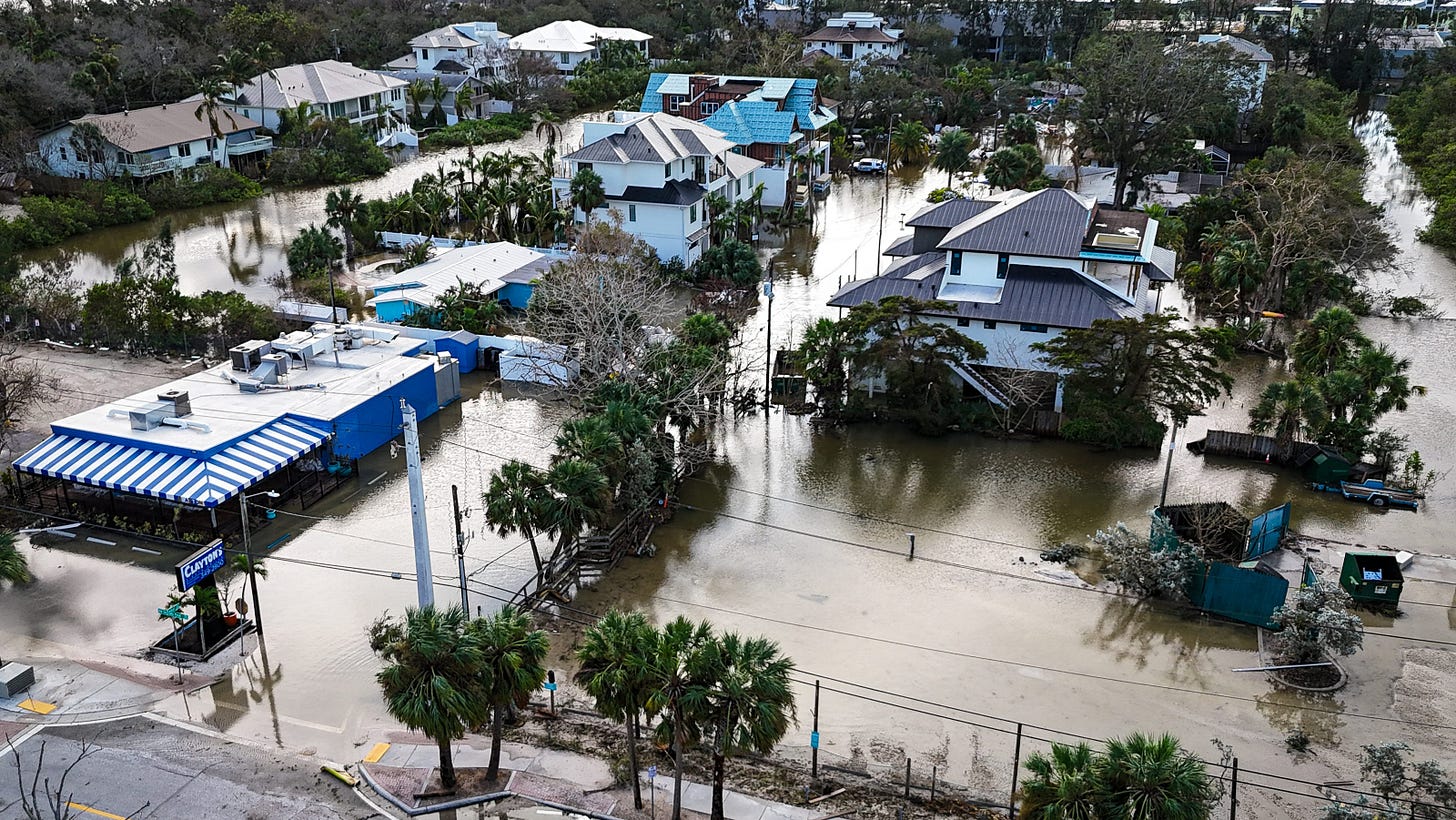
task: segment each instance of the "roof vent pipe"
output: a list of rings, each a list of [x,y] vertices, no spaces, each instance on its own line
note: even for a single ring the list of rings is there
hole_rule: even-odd
[[[212,433],[211,426],[201,422],[172,417],[160,419],[162,424],[181,428],[185,429],[189,429],[204,433]]]

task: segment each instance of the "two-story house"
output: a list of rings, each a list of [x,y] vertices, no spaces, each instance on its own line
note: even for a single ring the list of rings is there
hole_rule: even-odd
[[[183,102],[115,113],[87,115],[46,132],[38,137],[37,165],[60,177],[100,179],[127,176],[142,178],[174,173],[200,165],[212,165],[229,168],[261,157],[273,148],[271,138],[257,134],[260,124],[247,117],[224,110],[216,111],[216,127],[201,103]],[[95,132],[89,132],[81,126],[94,126]]]
[[[406,117],[406,81],[380,72],[363,69],[334,59],[284,67],[256,77],[233,92],[223,103],[232,110],[276,132],[282,109],[297,110],[303,103],[316,115],[333,119],[344,119],[371,130],[381,144],[417,144]]]
[[[841,16],[828,19],[824,26],[803,38],[805,57],[826,56],[852,65],[857,68],[873,62],[894,62],[899,60],[904,54],[903,30],[888,27],[884,18],[869,12],[845,12]]]
[[[1055,373],[1030,346],[1073,328],[1087,328],[1098,319],[1136,318],[1157,311],[1162,283],[1172,281],[1176,259],[1172,251],[1157,246],[1158,221],[1141,212],[1111,210],[1067,190],[1053,188],[1030,193],[1017,190],[983,200],[956,199],[924,207],[906,223],[914,232],[894,242],[885,253],[897,260],[882,274],[847,284],[830,299],[829,306],[846,308],[892,296],[945,302],[949,308],[929,314],[927,320],[956,327],[960,332],[984,345],[988,354],[983,364],[957,373],[968,386],[994,403],[1006,400],[984,368]],[[1054,409],[1061,410],[1061,384],[1057,384]]]
[[[806,182],[829,171],[830,143],[822,130],[837,119],[835,104],[822,98],[816,79],[655,73],[650,75],[640,108],[644,112],[663,112],[699,121],[720,132],[736,146],[736,151],[764,163],[757,176],[765,188],[762,204],[767,207],[783,207],[793,202],[796,181]]]
[[[509,48],[510,35],[500,31],[496,23],[475,21],[448,25],[435,29],[409,40],[411,52],[385,65],[387,69],[425,74],[464,74],[479,79],[499,77],[505,66]]]
[[[638,30],[622,27],[601,27],[578,20],[554,22],[511,38],[508,47],[515,52],[538,55],[556,66],[559,74],[571,75],[582,62],[599,58],[599,45],[607,40],[630,43],[644,59],[648,58],[651,36]]]
[[[560,201],[569,201],[571,180],[581,169],[590,169],[602,178],[607,208],[620,214],[623,228],[652,246],[663,261],[678,258],[692,265],[709,246],[712,215],[707,204],[707,194],[718,194],[733,204],[751,198],[763,163],[734,151],[734,144],[717,130],[684,118],[660,113],[618,112],[607,121],[588,121],[583,124],[583,146],[565,156],[553,186]],[[578,208],[575,212],[581,222],[586,215]]]

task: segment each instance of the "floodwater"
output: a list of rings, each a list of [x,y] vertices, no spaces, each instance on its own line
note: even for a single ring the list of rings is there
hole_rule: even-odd
[[[327,219],[324,209],[326,193],[340,186],[325,186],[316,188],[276,189],[253,200],[164,213],[149,221],[104,229],[77,237],[60,246],[28,252],[22,257],[29,262],[63,261],[81,283],[108,280],[116,264],[127,255],[136,253],[141,243],[156,235],[164,223],[170,221],[174,233],[180,290],[186,293],[200,293],[206,290],[239,290],[258,302],[271,303],[277,295],[267,280],[286,271],[286,247],[309,224],[322,225]],[[408,190],[417,179],[467,157],[472,149],[454,148],[414,154],[380,177],[347,186],[366,199],[382,197]],[[545,144],[530,131],[520,139],[474,149],[475,154],[512,152],[541,153]],[[562,138],[557,149],[580,142],[582,117],[562,123]]]
[[[655,532],[656,556],[629,560],[575,602],[571,618],[617,606],[643,609],[660,621],[680,614],[777,640],[800,667],[799,679],[824,681],[819,723],[825,761],[859,754],[893,768],[906,756],[991,800],[1009,791],[1016,721],[1032,726],[1022,754],[1044,747],[1051,730],[1103,738],[1136,730],[1174,732],[1199,754],[1216,758],[1212,737],[1233,744],[1242,768],[1312,781],[1355,780],[1359,745],[1399,738],[1451,766],[1454,732],[1400,721],[1451,726],[1450,683],[1413,696],[1410,650],[1432,647],[1393,636],[1456,641],[1452,585],[1412,582],[1399,620],[1369,618],[1366,650],[1349,663],[1351,685],[1331,699],[1275,694],[1260,675],[1231,671],[1258,664],[1253,631],[1087,591],[1061,567],[1038,563],[1038,550],[1122,520],[1138,528],[1157,501],[1165,467],[1160,452],[1100,453],[1058,442],[1009,442],[967,435],[925,438],[898,428],[868,425],[832,429],[777,411],[727,424],[716,434],[720,463],[683,487],[684,512]],[[364,460],[357,483],[302,514],[284,513],[255,537],[276,558],[262,592],[268,652],[251,654],[223,683],[164,705],[172,715],[201,720],[230,733],[346,761],[397,727],[381,708],[363,629],[384,610],[398,612],[415,601],[404,459],[385,450]],[[477,501],[490,470],[509,456],[540,463],[565,409],[466,379],[466,399],[421,425],[437,600],[455,600],[449,487],[462,490],[473,606],[490,608],[526,580],[531,556],[521,542],[486,532]],[[9,653],[53,654],[53,642],[97,653],[133,653],[162,630],[153,613],[172,584],[167,568],[182,556],[150,556],[119,545],[35,552],[37,584],[0,595],[0,647]],[[1445,482],[1419,513],[1378,511],[1306,490],[1294,476],[1256,464],[1196,458],[1180,445],[1210,428],[1239,429],[1260,386],[1281,375],[1281,365],[1251,358],[1237,362],[1238,388],[1181,434],[1173,454],[1170,502],[1226,500],[1248,514],[1292,500],[1297,530],[1341,541],[1402,546],[1449,557],[1456,490]],[[778,257],[772,343],[787,347],[816,316],[841,280],[874,273],[883,178],[839,178],[811,226],[791,233]],[[1414,379],[1431,391],[1390,420],[1440,470],[1451,468],[1456,389],[1437,378],[1456,340],[1452,322],[1369,320],[1365,330],[1413,359]],[[1374,119],[1360,127],[1371,153],[1370,195],[1385,205],[1408,269],[1390,282],[1402,291],[1456,295],[1456,265],[1410,239],[1430,208]],[[1310,801],[1250,786],[1245,776],[1240,817],[1312,817]],[[885,241],[942,178],[890,177]],[[765,310],[741,334],[747,362],[768,349]],[[1298,762],[1282,750],[1285,734],[1298,727],[1315,740],[1317,755]],[[799,724],[784,744],[801,750],[809,741],[811,694],[799,684]],[[216,241],[217,230],[203,226],[187,242],[192,254]],[[258,216],[276,233],[308,216],[297,210],[285,219]],[[277,194],[251,213],[286,207]],[[1309,788],[1265,777],[1258,781],[1308,792]],[[906,558],[910,531],[916,534],[916,561]]]

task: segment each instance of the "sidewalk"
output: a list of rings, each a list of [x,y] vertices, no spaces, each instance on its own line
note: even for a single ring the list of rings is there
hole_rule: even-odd
[[[724,816],[730,820],[811,820],[819,815],[814,810],[761,799],[724,789]],[[684,810],[710,816],[712,807],[712,785],[684,780],[682,790]],[[673,795],[673,777],[660,775],[652,782],[659,802],[671,808]],[[648,782],[644,773],[641,777],[645,786]]]

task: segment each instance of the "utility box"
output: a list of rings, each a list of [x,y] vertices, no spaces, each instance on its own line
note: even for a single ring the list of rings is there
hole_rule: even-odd
[[[13,697],[27,690],[33,685],[35,680],[33,668],[27,665],[12,662],[0,666],[0,697]]]
[[[176,413],[174,403],[167,401],[158,401],[143,404],[139,407],[129,411],[130,426],[133,430],[146,431],[155,429],[161,425],[163,419],[174,417]]]
[[[1394,606],[1398,604],[1403,586],[1403,575],[1398,561],[1393,554],[1382,552],[1348,552],[1345,557],[1341,570],[1340,585],[1354,600],[1361,603]]]

